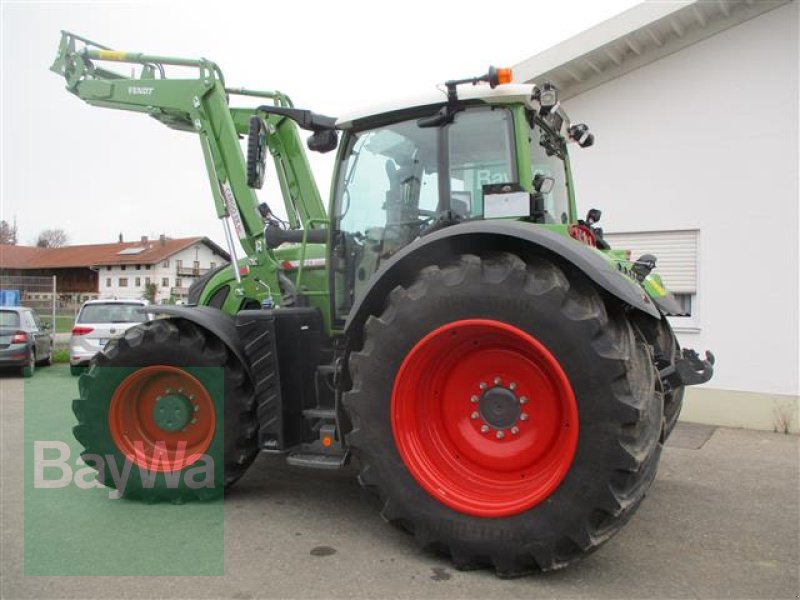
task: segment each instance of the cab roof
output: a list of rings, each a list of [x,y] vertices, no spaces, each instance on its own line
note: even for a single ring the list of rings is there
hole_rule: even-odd
[[[445,104],[447,100],[446,88],[442,85],[426,93],[394,100],[351,112],[337,119],[336,124],[337,129],[348,129],[354,126],[357,122],[379,116],[416,108],[431,107]],[[521,102],[530,104],[534,84],[518,84],[514,83],[498,85],[493,90],[488,84],[480,83],[476,85],[463,84],[457,87],[459,100],[477,100],[489,103],[507,104]]]

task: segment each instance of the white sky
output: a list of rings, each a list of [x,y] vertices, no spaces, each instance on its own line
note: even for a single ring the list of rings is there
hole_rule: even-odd
[[[128,241],[164,233],[172,237],[206,235],[222,243],[222,228],[216,217],[199,144],[195,135],[171,130],[142,114],[93,108],[64,90],[64,79],[48,70],[56,53],[61,28],[120,50],[194,58],[204,56],[220,64],[229,86],[280,90],[290,95],[296,106],[334,116],[395,97],[426,91],[446,79],[480,75],[490,65],[512,65],[639,3],[635,0],[560,0],[468,2],[405,1],[401,2],[135,2],[45,2],[0,0],[2,64],[0,68],[2,150],[0,176],[0,218],[17,221],[20,244],[32,244],[41,229],[59,227],[68,233],[71,243],[115,242],[120,231]],[[324,155],[309,153],[319,187],[327,205],[334,152]],[[271,165],[267,183],[259,195],[275,209],[282,207]]]

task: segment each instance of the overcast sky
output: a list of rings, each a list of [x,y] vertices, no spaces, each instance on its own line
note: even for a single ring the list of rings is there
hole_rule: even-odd
[[[69,30],[116,49],[190,58],[206,57],[220,64],[229,86],[280,90],[290,95],[297,106],[334,116],[395,97],[427,91],[446,79],[480,75],[490,64],[510,66],[639,3],[635,0],[560,0],[468,2],[405,1],[401,2],[126,2],[1,2],[2,64],[0,69],[2,150],[0,180],[2,220],[17,220],[20,244],[32,244],[41,229],[59,227],[68,233],[71,243],[99,243],[115,241],[121,232],[127,241],[163,233],[173,237],[206,235],[221,243],[222,228],[215,216],[209,185],[196,135],[171,130],[144,115],[90,107],[65,90],[63,79],[48,70],[56,53],[60,29]],[[319,188],[327,205],[334,152],[324,156],[312,153],[311,159]],[[282,207],[271,165],[267,183],[259,194],[275,208]]]

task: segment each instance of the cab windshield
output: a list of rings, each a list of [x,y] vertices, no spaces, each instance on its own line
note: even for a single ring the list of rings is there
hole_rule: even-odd
[[[517,182],[513,144],[513,121],[511,112],[505,107],[480,106],[468,108],[456,114],[453,123],[440,127],[420,127],[415,119],[351,134],[338,172],[333,224],[337,232],[333,259],[336,318],[343,319],[373,274],[386,259],[425,233],[438,219],[447,214],[459,221],[483,217],[483,192],[491,185]]]
[[[563,142],[560,137],[554,134],[537,120],[532,122],[530,138],[530,149],[532,165],[532,178],[538,174],[553,179],[552,188],[549,192],[544,194],[545,223],[558,223],[565,224],[569,222],[569,195],[565,161],[566,154]]]

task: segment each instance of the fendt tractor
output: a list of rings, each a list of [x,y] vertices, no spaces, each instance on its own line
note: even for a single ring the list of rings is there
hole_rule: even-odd
[[[90,105],[139,112],[199,139],[232,263],[206,272],[191,285],[187,306],[161,305],[146,309],[159,316],[110,341],[80,379],[74,433],[102,484],[119,488],[114,469],[127,462],[133,468],[121,492],[125,497],[178,502],[217,497],[244,474],[260,452],[283,456],[290,465],[310,469],[339,469],[356,459],[360,483],[379,497],[383,518],[413,533],[419,544],[449,556],[457,568],[491,567],[502,577],[562,567],[598,548],[631,518],[654,478],[662,447],[679,417],[685,386],[709,381],[714,356],[680,348],[666,317],[682,311],[655,270],[655,257],[610,248],[598,226],[600,210],[578,219],[567,145],[591,146],[595,138],[586,125],[571,123],[552,84],[514,84],[510,69],[492,68],[483,76],[450,81],[416,101],[336,118],[297,108],[285,93],[228,87],[216,63],[117,51],[64,31],[52,70],[66,78],[66,89]],[[310,131],[306,147],[315,152],[337,151],[329,210],[325,210],[298,129]],[[276,212],[254,192],[264,183],[268,156],[273,160],[285,211]],[[247,99],[254,107],[232,107],[232,98]]]

